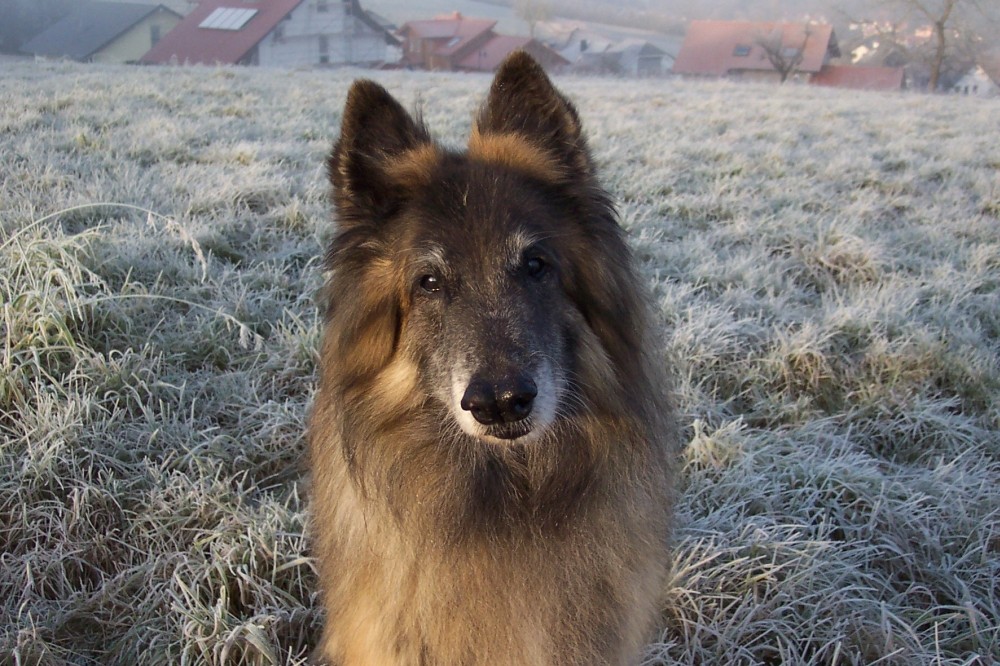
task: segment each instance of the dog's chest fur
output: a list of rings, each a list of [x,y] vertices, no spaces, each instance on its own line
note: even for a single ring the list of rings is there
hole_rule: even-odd
[[[652,563],[659,549],[653,544],[609,552],[605,544],[593,544],[594,532],[617,544],[627,543],[631,525],[609,525],[591,516],[578,516],[578,522],[555,537],[485,539],[456,548],[438,543],[432,535],[408,534],[400,530],[398,521],[356,495],[344,469],[339,481],[340,509],[330,519],[326,532],[335,536],[329,546],[341,554],[335,586],[327,591],[335,617],[327,618],[343,628],[326,648],[330,654],[342,654],[345,664],[415,666],[427,664],[537,666],[610,663],[607,655],[628,654],[641,644],[646,627],[644,620],[651,611],[648,590],[661,584],[659,568]],[[556,592],[539,598],[538,589]],[[358,514],[367,516],[359,527]]]

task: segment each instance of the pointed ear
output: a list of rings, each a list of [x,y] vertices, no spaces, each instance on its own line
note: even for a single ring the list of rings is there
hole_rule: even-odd
[[[572,104],[555,88],[542,68],[533,58],[523,51],[516,51],[505,59],[498,69],[486,102],[480,110],[470,142],[470,155],[483,156],[505,162],[516,163],[520,154],[523,162],[524,151],[515,149],[512,141],[525,141],[537,151],[542,151],[548,159],[563,170],[563,177],[593,176],[593,167],[578,115]],[[527,170],[537,172],[537,167]]]
[[[389,214],[399,205],[405,189],[399,179],[419,175],[420,161],[425,164],[433,147],[426,128],[412,117],[383,87],[370,80],[357,80],[349,91],[341,125],[341,134],[328,160],[328,172],[341,223],[377,221]],[[416,156],[418,164],[409,164]]]

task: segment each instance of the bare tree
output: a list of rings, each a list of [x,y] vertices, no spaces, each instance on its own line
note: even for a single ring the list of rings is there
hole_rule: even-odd
[[[981,46],[982,36],[996,29],[1000,16],[995,0],[878,0],[878,10],[890,12],[896,19],[891,22],[880,20],[866,20],[858,22],[876,31],[880,37],[890,42],[911,60],[924,62],[928,70],[927,88],[934,92],[940,87],[943,75],[951,65],[973,59]],[[930,40],[923,43],[916,40],[919,28],[930,29]]]
[[[961,0],[907,0],[911,5],[913,10],[930,22],[933,30],[934,48],[930,63],[931,68],[928,86],[931,91],[937,90],[948,46],[949,38],[953,31],[952,20],[956,15],[955,10]]]
[[[541,21],[545,21],[551,18],[551,9],[548,0],[515,0],[514,7],[517,16],[528,23],[530,36],[534,39],[536,24]]]
[[[808,25],[804,28],[803,37],[800,43],[786,44],[784,40],[784,32],[781,26],[776,26],[769,34],[757,36],[756,43],[763,50],[764,56],[779,74],[781,83],[783,83],[797,70],[803,59],[806,46],[812,32]]]

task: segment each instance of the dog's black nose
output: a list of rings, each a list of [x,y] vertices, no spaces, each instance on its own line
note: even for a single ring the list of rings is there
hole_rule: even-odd
[[[490,425],[500,423],[513,423],[524,419],[531,413],[534,399],[537,394],[537,388],[533,380],[526,375],[519,374],[496,380],[481,378],[473,378],[466,390],[461,401],[462,409],[469,411],[478,422],[484,425]]]

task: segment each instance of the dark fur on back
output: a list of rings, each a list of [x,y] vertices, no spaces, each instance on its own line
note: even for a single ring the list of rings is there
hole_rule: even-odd
[[[465,153],[445,151],[383,88],[369,81],[356,82],[349,93],[339,140],[328,162],[340,228],[326,256],[331,274],[325,293],[326,325],[321,354],[321,382],[310,424],[315,543],[329,620],[318,655],[337,664],[622,664],[633,660],[655,617],[668,560],[666,548],[676,432],[649,311],[609,198],[599,186],[577,113],[529,57],[518,52],[500,67]],[[476,382],[498,387],[512,375],[538,389],[531,416],[515,423],[475,422],[465,401]]]

